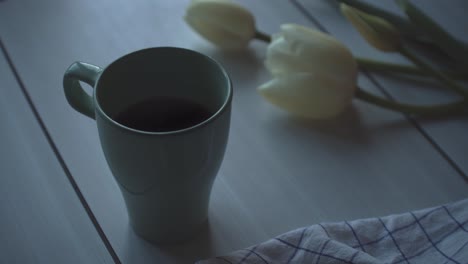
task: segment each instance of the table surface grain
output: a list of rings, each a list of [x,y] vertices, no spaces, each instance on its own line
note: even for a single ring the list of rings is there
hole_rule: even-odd
[[[423,119],[392,112],[358,101],[337,118],[325,121],[310,121],[298,120],[269,104],[258,95],[255,88],[272,78],[263,66],[266,44],[253,41],[247,50],[227,53],[218,49],[194,33],[182,20],[188,1],[140,0],[128,1],[8,0],[0,2],[0,120],[2,124],[0,131],[0,188],[2,195],[0,201],[0,263],[187,263],[250,246],[296,228],[327,221],[336,221],[392,214],[458,200],[467,197],[468,147],[466,136],[468,119],[465,115],[438,119]],[[94,121],[74,111],[66,102],[61,82],[64,71],[74,61],[84,61],[104,67],[117,58],[132,51],[153,46],[175,46],[193,49],[214,57],[224,65],[231,75],[235,89],[230,136],[225,158],[214,185],[209,209],[209,224],[192,241],[176,246],[162,246],[150,244],[136,236],[128,225],[128,218],[122,197],[103,156]],[[275,33],[281,24],[292,22],[326,31],[347,45],[355,55],[408,64],[401,56],[378,52],[364,42],[329,0],[263,1],[238,0],[255,15],[258,28],[270,34]],[[453,99],[454,95],[435,85],[363,71],[359,78],[359,86],[375,94],[404,101],[424,104]],[[446,1],[414,1],[452,33],[463,33],[468,25],[465,16],[468,6],[464,0]],[[378,5],[389,10],[398,11],[393,1],[381,1]],[[458,34],[464,40],[468,42],[467,34]]]

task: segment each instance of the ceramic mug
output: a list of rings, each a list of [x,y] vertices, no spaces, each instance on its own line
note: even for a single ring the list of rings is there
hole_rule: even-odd
[[[122,192],[126,205],[131,225],[137,234],[154,243],[178,242],[189,238],[207,220],[209,199],[213,183],[223,159],[229,132],[232,95],[232,85],[228,75],[221,65],[212,59],[195,51],[172,47],[159,47],[140,50],[121,57],[103,69],[87,63],[75,62],[65,72],[63,83],[65,95],[70,105],[79,112],[96,120],[101,145],[108,164]],[[189,127],[170,131],[152,132],[129,127],[116,121],[116,116],[130,107],[146,99],[160,96],[183,99],[199,104],[210,112],[208,117]],[[80,85],[81,80],[94,88],[90,97]]]

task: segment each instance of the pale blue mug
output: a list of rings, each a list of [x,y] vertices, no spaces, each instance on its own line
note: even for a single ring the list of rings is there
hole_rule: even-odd
[[[212,59],[195,51],[172,47],[161,47],[140,50],[121,57],[103,69],[93,65],[81,62],[74,62],[67,70],[64,76],[63,84],[66,97],[71,106],[79,112],[96,120],[100,141],[108,164],[122,192],[128,212],[131,225],[137,234],[151,242],[162,243],[177,242],[185,240],[192,236],[207,220],[209,200],[212,186],[223,159],[229,133],[231,104],[233,91],[230,79],[221,65]],[[190,127],[174,131],[156,132],[143,131],[122,125],[114,120],[117,113],[140,101],[155,96],[171,96],[193,101],[210,110],[210,117]],[[92,97],[88,95],[79,84],[81,80],[94,88]]]

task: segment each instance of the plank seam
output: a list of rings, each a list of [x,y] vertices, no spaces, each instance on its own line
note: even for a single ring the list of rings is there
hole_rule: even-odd
[[[27,102],[45,137],[58,161],[74,191],[96,230],[97,231],[107,250],[116,264],[121,264],[120,260],[96,218],[70,171],[58,149],[38,111],[19,74],[1,38],[0,39],[0,48],[10,68]]]

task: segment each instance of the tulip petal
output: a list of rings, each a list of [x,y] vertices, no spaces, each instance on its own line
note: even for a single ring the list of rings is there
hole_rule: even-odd
[[[245,47],[255,34],[255,23],[253,15],[247,10],[241,6],[226,0],[194,0],[188,7],[185,18],[186,22],[197,32],[211,42],[223,48],[229,48],[229,49]]]
[[[216,45],[222,48],[229,49],[236,49],[245,47],[248,43],[249,39],[242,39],[237,35],[225,30],[224,28],[216,25],[210,24],[205,21],[192,17],[186,16],[185,21],[197,32],[207,40]]]
[[[295,115],[315,119],[324,119],[334,117],[343,111],[350,103],[356,90],[355,82],[342,82],[325,75],[302,73],[297,73],[277,77],[270,81],[264,84],[258,88],[260,94],[270,102],[279,107],[290,112]]]
[[[266,67],[275,75],[283,73],[300,72],[312,72],[323,73],[332,72],[346,80],[353,79],[357,72],[357,63],[349,50],[341,43],[332,37],[324,33],[298,25],[292,24],[285,24],[281,26],[281,32],[274,36],[274,40],[269,46],[267,52]]]

